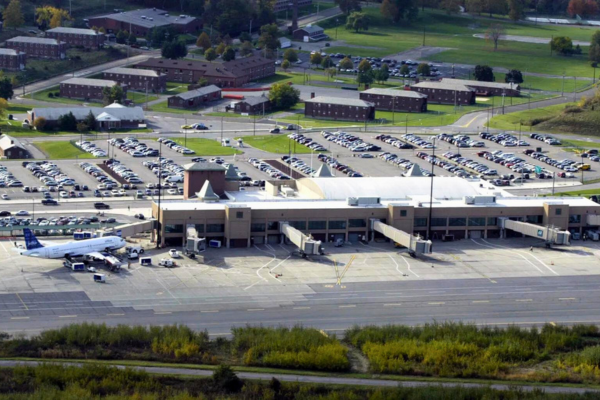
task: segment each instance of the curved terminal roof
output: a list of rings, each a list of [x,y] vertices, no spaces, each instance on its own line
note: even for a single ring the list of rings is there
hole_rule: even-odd
[[[304,178],[297,181],[299,192],[304,196],[315,199],[336,200],[345,200],[349,197],[378,197],[384,200],[391,200],[410,199],[417,197],[429,196],[431,183],[431,178],[425,177],[386,177],[342,178],[338,177],[334,179],[328,178]],[[485,190],[479,190],[479,186],[457,177],[434,177],[433,197],[441,199],[460,199],[466,196],[473,196],[481,194]]]

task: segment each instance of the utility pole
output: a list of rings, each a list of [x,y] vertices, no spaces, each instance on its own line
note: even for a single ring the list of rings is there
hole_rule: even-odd
[[[432,208],[433,196],[434,174],[434,169],[435,163],[431,162],[431,176],[430,195],[429,214],[427,226],[427,240],[431,240],[431,230]],[[434,135],[432,142],[433,142],[432,154],[432,158],[435,158],[436,139]]]
[[[159,250],[161,241],[161,232],[162,228],[161,223],[161,216],[162,212],[161,207],[161,186],[162,166],[162,162],[160,162],[162,155],[162,142],[159,142],[159,168],[158,181],[159,191],[158,195],[157,220],[157,235],[156,248]]]
[[[424,27],[423,30],[423,37],[422,46],[425,46],[426,40],[426,31]]]
[[[561,96],[564,96],[564,86],[565,72],[563,72],[562,83],[562,87]]]

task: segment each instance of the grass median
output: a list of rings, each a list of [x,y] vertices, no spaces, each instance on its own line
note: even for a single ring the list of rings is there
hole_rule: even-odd
[[[307,147],[292,140],[287,137],[287,131],[281,134],[251,136],[247,136],[241,137],[246,144],[258,149],[271,153],[278,154],[286,154],[290,153],[297,154],[309,154],[313,151]]]
[[[239,154],[243,154],[243,152],[232,147],[221,146],[219,141],[211,139],[187,137],[187,141],[185,138],[172,138],[170,139],[181,145],[187,147],[196,152],[189,157],[199,156],[225,156]]]
[[[42,151],[43,153],[47,155],[48,159],[96,159],[97,157],[76,147],[71,141],[46,141],[44,142],[33,142],[32,144]]]

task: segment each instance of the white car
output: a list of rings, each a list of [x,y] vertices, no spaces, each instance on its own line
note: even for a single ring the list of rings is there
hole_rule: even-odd
[[[163,266],[167,268],[173,267],[177,265],[176,264],[174,260],[170,259],[161,259],[158,264],[159,266]]]
[[[25,210],[21,210],[16,213],[17,216],[28,216],[29,214],[29,212]]]
[[[65,191],[61,191],[59,194],[60,197],[63,198],[68,198],[68,193]]]
[[[170,249],[169,252],[169,256],[172,258],[179,258],[181,257],[179,253],[176,249]]]
[[[178,194],[177,189],[170,189],[166,192],[171,195],[176,195]]]
[[[3,200],[9,200],[9,198],[7,194],[2,194],[1,197]]]

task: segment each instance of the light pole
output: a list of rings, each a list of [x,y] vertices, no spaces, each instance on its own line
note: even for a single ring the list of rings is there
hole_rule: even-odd
[[[161,232],[162,228],[161,223],[161,193],[162,189],[161,185],[162,167],[162,162],[160,162],[162,157],[162,140],[159,144],[159,165],[158,184],[159,188],[158,199],[157,228],[157,235],[156,248],[159,250],[161,241]]]
[[[335,39],[337,40],[337,32],[339,23],[339,19],[337,17],[335,21],[336,21]]]
[[[596,62],[592,62],[594,63],[591,63],[591,65],[593,69],[593,84],[595,84],[595,78],[596,74],[595,73],[595,69],[596,69],[598,64]]]
[[[431,175],[430,194],[429,215],[428,219],[427,228],[427,240],[431,240],[431,230],[432,208],[433,196],[434,174],[434,168],[435,164],[433,161],[431,164]],[[433,144],[432,153],[432,158],[436,157],[435,156],[435,147],[436,149],[435,142],[436,140],[435,135],[432,140]]]

